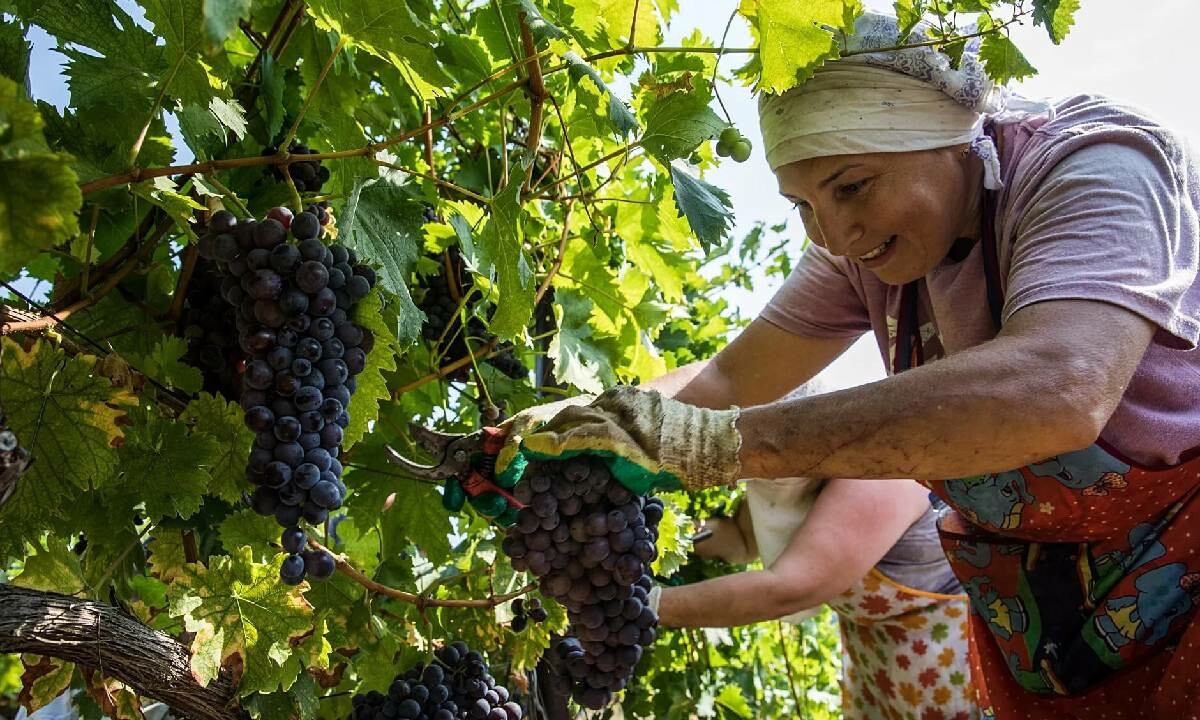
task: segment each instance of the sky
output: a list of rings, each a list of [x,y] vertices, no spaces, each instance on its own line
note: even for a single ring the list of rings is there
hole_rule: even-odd
[[[1040,74],[1013,87],[1028,97],[1059,97],[1083,92],[1100,93],[1146,108],[1168,125],[1180,131],[1200,149],[1200,94],[1195,89],[1194,31],[1200,24],[1200,0],[1157,0],[1139,4],[1135,12],[1129,0],[1083,0],[1074,26],[1062,45],[1054,47],[1041,27],[1017,26],[1011,36]],[[720,93],[735,125],[756,144],[754,152],[747,163],[726,162],[705,176],[707,180],[730,192],[736,219],[734,235],[741,238],[759,220],[774,224],[789,219],[795,235],[790,250],[797,253],[804,236],[789,204],[777,194],[774,179],[763,157],[755,105],[747,88],[727,85]],[[674,17],[663,42],[674,45],[696,28],[717,42],[738,0],[679,0],[680,10]],[[52,51],[53,40],[36,27],[29,36],[35,47],[30,71],[33,96],[62,107],[68,98],[61,67],[62,56]],[[826,379],[836,387],[847,387],[883,377],[883,368],[874,341],[869,337],[862,339],[826,372]],[[765,281],[760,277],[753,292],[733,292],[728,298],[744,317],[755,317],[777,288],[779,280]],[[748,25],[736,18],[726,43],[732,47],[751,45]],[[746,61],[743,55],[724,58],[721,68],[731,70]],[[887,10],[891,4],[867,0],[867,8]],[[126,0],[118,2],[140,18],[140,9]]]
[[[1054,47],[1041,27],[1017,26],[1011,36],[1040,74],[1013,87],[1026,97],[1059,97],[1082,93],[1099,93],[1141,106],[1190,139],[1191,144],[1200,150],[1200,92],[1196,91],[1195,27],[1200,26],[1200,0],[1163,0],[1134,4],[1126,0],[1083,0],[1073,28],[1062,44]],[[735,125],[756,144],[751,159],[742,165],[729,161],[707,174],[705,179],[730,192],[736,219],[735,236],[742,237],[759,219],[774,224],[789,218],[795,231],[791,247],[798,252],[804,235],[790,204],[778,195],[773,176],[762,153],[755,105],[747,88],[725,86],[720,93]],[[696,27],[717,43],[737,0],[680,0],[681,10],[673,18],[664,44],[676,44]],[[874,338],[867,336],[856,344],[823,374],[832,387],[848,387],[884,377],[883,367]],[[746,317],[755,317],[777,289],[779,280],[756,282],[755,291],[730,294],[730,302]],[[751,45],[748,26],[738,17],[731,28],[726,44],[732,48]],[[731,70],[745,62],[745,56],[728,56],[722,62],[722,70]],[[867,8],[888,10],[891,5],[867,1]]]

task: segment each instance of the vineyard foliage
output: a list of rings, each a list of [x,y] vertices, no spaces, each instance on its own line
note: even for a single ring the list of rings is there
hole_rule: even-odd
[[[385,457],[385,445],[420,458],[407,427],[411,421],[450,431],[471,430],[537,402],[647,379],[714,353],[743,322],[722,298],[722,288],[749,285],[753,265],[790,268],[787,228],[758,226],[736,239],[728,193],[704,179],[720,161],[714,143],[729,125],[718,92],[728,82],[781,93],[838,52],[831,30],[848,28],[862,9],[856,0],[742,0],[729,22],[750,24],[756,47],[717,52],[722,40],[692,32],[675,48],[661,44],[679,0],[28,0],[0,0],[0,401],[8,424],[34,459],[0,510],[0,572],[15,585],[116,603],[141,621],[188,644],[194,677],[206,684],[225,670],[236,674],[239,704],[254,717],[345,717],[353,693],[385,688],[398,671],[453,638],[485,651],[495,676],[519,688],[566,615],[547,598],[548,621],[512,633],[508,605],[492,600],[529,583],[498,550],[502,534],[478,513],[444,511],[439,487],[404,477]],[[341,458],[349,491],[336,523],[313,533],[346,563],[329,581],[282,585],[278,526],[247,509],[246,459],[253,440],[230,382],[237,359],[197,360],[222,332],[202,283],[196,242],[216,209],[261,219],[275,205],[299,211],[313,202],[332,218],[326,231],[374,269],[379,281],[351,317],[375,339],[351,402]],[[623,698],[626,717],[779,717],[836,715],[836,627],[826,618],[799,629],[773,624],[730,630],[662,633]],[[1001,79],[1034,73],[1005,30],[1022,17],[1045,27],[1056,43],[1068,32],[1077,0],[900,0],[895,9],[907,23],[923,16],[945,20],[939,41],[951,51],[963,41],[949,21],[978,18],[988,72]],[[0,656],[0,708],[18,701],[32,711],[73,686],[88,716],[138,717],[136,691],[53,657]],[[654,570],[660,581],[694,580],[724,569],[687,560],[691,522],[722,505],[724,493],[669,498]],[[30,34],[35,26],[53,38],[70,99],[61,107],[30,94]],[[422,333],[432,284],[449,269],[453,294],[441,334]]]

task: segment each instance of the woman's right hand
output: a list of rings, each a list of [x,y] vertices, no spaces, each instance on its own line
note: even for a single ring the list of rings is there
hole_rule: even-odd
[[[740,526],[734,518],[726,516],[716,516],[705,520],[700,533],[711,532],[710,536],[693,544],[693,553],[700,557],[718,559],[732,563],[746,562],[745,558],[748,553],[747,545]]]

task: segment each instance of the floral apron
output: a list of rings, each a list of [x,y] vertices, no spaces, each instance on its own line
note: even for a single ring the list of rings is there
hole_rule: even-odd
[[[1200,718],[1200,559],[1200,447],[1185,454],[1182,463],[1171,467],[1143,467],[1101,440],[1094,445],[1007,472],[925,483],[948,506],[939,519],[939,531],[948,560],[970,599],[973,679],[979,689],[981,706],[986,716],[1037,720],[1055,718]],[[893,372],[899,372],[922,363],[915,282],[903,288]],[[992,222],[995,198],[987,191],[984,206],[984,255],[989,306],[998,329],[1003,295]]]
[[[974,693],[966,663],[968,652],[968,615],[965,596],[931,593],[905,587],[873,568],[861,582],[827,603],[838,615],[843,648],[842,710],[845,720],[973,720],[978,717]]]

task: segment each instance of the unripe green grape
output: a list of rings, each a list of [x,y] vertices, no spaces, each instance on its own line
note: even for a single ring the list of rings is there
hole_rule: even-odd
[[[732,146],[730,153],[730,157],[736,162],[740,163],[744,162],[750,157],[752,150],[752,145],[749,140],[743,138]]]
[[[734,127],[730,126],[722,131],[719,137],[719,142],[724,143],[727,147],[731,147],[742,138],[741,133]]]

